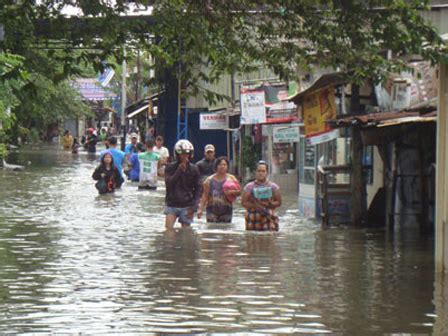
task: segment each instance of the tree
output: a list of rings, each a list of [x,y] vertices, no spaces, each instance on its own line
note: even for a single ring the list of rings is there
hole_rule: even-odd
[[[60,58],[64,65],[61,75],[67,76],[76,72],[76,64],[85,61],[94,63],[97,70],[102,68],[101,62],[111,56],[121,59],[123,45],[147,50],[153,57],[157,66],[170,69],[182,69],[176,72],[194,93],[200,92],[199,81],[216,81],[225,73],[246,72],[261,64],[274,69],[282,78],[291,78],[297,75],[297,68],[306,69],[316,65],[339,68],[346,73],[351,81],[359,82],[367,78],[379,81],[390,71],[399,71],[406,68],[405,56],[417,54],[434,63],[441,59],[446,59],[446,49],[436,31],[425,22],[418,12],[428,8],[428,0],[315,1],[303,0],[194,0],[142,0],[133,2],[133,6],[153,6],[152,15],[125,19],[120,15],[130,10],[130,2],[122,0],[111,2],[99,1],[47,0],[36,4],[34,0],[22,0],[19,5],[1,5],[0,21],[5,23],[6,36],[3,47],[22,55],[31,46],[44,46],[48,49],[56,46],[63,47]],[[78,7],[84,16],[67,19],[62,10],[68,4]],[[384,57],[387,50],[397,57],[390,59]],[[73,50],[80,47],[84,48],[74,55]],[[205,72],[197,65],[204,65]]]
[[[28,76],[28,74],[23,70],[22,65],[23,58],[16,55],[5,53],[0,53],[0,158],[6,157],[7,153],[5,144],[8,140],[7,133],[11,128],[14,122],[14,115],[10,114],[10,109],[19,104],[19,100],[16,95],[16,94],[23,86]]]
[[[70,86],[68,80],[57,80],[62,72],[63,64],[56,59],[50,59],[49,55],[36,50],[26,52],[28,57],[0,53],[0,120],[4,126],[0,137],[0,142],[17,142],[18,138],[24,136],[32,127],[36,132],[45,131],[49,124],[57,123],[66,117],[77,117],[89,113],[88,106],[84,104],[78,92]]]
[[[40,74],[33,74],[32,82],[28,83],[26,90],[22,90],[18,95],[20,103],[14,111],[18,124],[29,129],[32,127],[41,130],[45,130],[48,125],[56,123],[65,118],[70,118],[79,117],[88,113],[89,108],[83,102],[78,92],[71,87],[68,81],[57,83],[52,82]]]

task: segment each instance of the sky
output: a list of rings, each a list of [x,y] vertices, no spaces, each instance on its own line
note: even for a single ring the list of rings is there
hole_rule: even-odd
[[[128,4],[129,8],[129,11],[122,15],[131,16],[138,16],[151,15],[152,13],[152,6],[147,7],[142,5],[138,6],[134,3],[130,3]],[[62,13],[68,17],[76,16],[80,17],[84,15],[83,14],[80,8],[75,6],[68,5],[63,8]],[[103,3],[107,3],[111,5],[112,6],[117,2],[113,0],[103,0]],[[40,4],[41,1],[36,2]]]

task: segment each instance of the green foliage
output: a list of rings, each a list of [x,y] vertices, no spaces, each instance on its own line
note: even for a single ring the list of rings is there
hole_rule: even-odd
[[[245,136],[243,137],[242,138],[242,165],[243,167],[247,167],[251,170],[249,171],[254,171],[260,156],[260,154],[256,147],[253,143],[252,138],[249,136]]]
[[[18,101],[14,93],[21,89],[28,77],[28,73],[23,68],[23,57],[8,53],[0,52],[0,121],[6,123],[5,116],[6,109],[15,106],[18,102]]]
[[[30,130],[27,128],[19,126],[18,129],[18,135],[22,141],[23,142],[27,142],[30,134]]]
[[[6,145],[2,143],[0,143],[0,160],[6,158],[8,154],[8,151]]]
[[[184,70],[185,79],[190,82],[200,79],[214,81],[224,73],[247,71],[259,64],[263,64],[275,70],[281,77],[294,79],[300,69],[308,69],[315,65],[333,68],[338,67],[348,75],[349,81],[358,82],[372,78],[379,80],[385,77],[388,72],[406,69],[406,62],[402,57],[418,54],[434,63],[442,59],[447,59],[446,48],[435,30],[424,22],[418,11],[426,8],[428,1],[336,1],[280,0],[260,2],[256,0],[204,1],[168,1],[156,1],[154,14],[157,18],[156,31],[163,35],[154,48],[156,57],[161,58],[169,66],[179,62],[187,67],[196,64],[206,64],[209,72],[195,73]],[[386,50],[391,51],[396,58],[388,61],[384,56]]]
[[[40,140],[39,133],[37,129],[33,128],[30,131],[28,139],[29,142],[35,144],[39,142]]]
[[[120,63],[123,56],[121,46],[143,50],[151,54],[160,73],[167,69],[175,71],[187,88],[190,94],[202,93],[210,100],[223,99],[204,89],[202,83],[215,83],[226,73],[245,73],[261,66],[271,68],[280,76],[286,79],[294,79],[298,74],[298,69],[310,69],[315,66],[338,68],[347,73],[348,79],[359,83],[365,79],[381,80],[387,73],[406,69],[406,56],[417,54],[433,63],[448,59],[445,46],[436,31],[419,15],[419,11],[427,9],[429,0],[316,1],[304,0],[231,0],[221,1],[199,0],[140,0],[131,3],[153,6],[152,16],[124,20],[120,15],[127,11],[129,2],[122,1],[82,0],[65,1],[49,0],[38,2],[34,0],[23,0],[0,5],[0,20],[5,26],[6,35],[2,48],[25,57],[27,69],[41,67],[47,78],[58,81],[81,73],[86,64],[92,64],[94,72],[101,70],[103,60],[114,58]],[[62,10],[66,3],[79,7],[85,18],[65,19]],[[391,60],[387,60],[384,53],[390,50],[395,57]],[[55,62],[45,62],[46,58]]]
[[[9,139],[7,132],[11,129],[15,121],[15,117],[10,113],[12,108],[17,105],[19,101],[15,93],[21,89],[28,77],[27,72],[23,70],[22,66],[23,58],[17,55],[1,52],[0,55],[0,125],[1,123],[0,132],[0,157],[6,157],[7,153],[5,144]]]
[[[31,55],[29,50],[24,57],[8,53],[0,53],[0,122],[2,126],[0,133],[0,142],[17,142],[18,137],[24,141],[28,139],[30,127],[37,128],[37,131],[44,131],[49,124],[58,122],[67,117],[76,117],[89,114],[89,107],[83,103],[77,91],[70,86],[67,80],[61,81],[64,64],[56,59],[50,59],[46,53],[33,50],[31,58],[26,58]]]
[[[76,61],[76,57],[80,56],[81,52],[71,52],[67,49],[57,50],[51,48],[54,43],[49,44],[45,50],[39,47],[35,38],[35,21],[38,15],[37,11],[39,7],[34,5],[29,1],[22,1],[15,5],[2,5],[0,12],[0,22],[4,23],[6,32],[5,40],[2,44],[4,50],[9,52],[0,52],[0,120],[2,127],[0,142],[16,142],[19,137],[23,140],[28,139],[30,127],[36,128],[38,132],[46,129],[47,125],[61,121],[65,117],[76,117],[89,113],[89,108],[82,101],[77,91],[70,87],[67,78],[69,74],[87,75],[95,73],[85,60]],[[7,13],[15,16],[10,17]]]
[[[58,122],[65,118],[75,118],[89,113],[89,108],[81,99],[78,92],[70,86],[68,81],[55,83],[41,74],[34,74],[32,79],[18,96],[21,102],[14,111],[19,124],[27,128],[36,127],[43,131],[47,125]]]
[[[23,71],[22,66],[24,58],[20,56],[8,53],[0,52],[0,80],[3,81],[10,79],[10,78],[15,79],[21,79],[25,80],[27,77],[27,73]]]
[[[3,129],[0,141],[16,141],[18,137],[25,140],[31,127],[35,127],[39,130],[44,130],[48,124],[55,123],[66,117],[76,117],[89,113],[89,107],[83,103],[77,91],[70,86],[68,81],[59,81],[62,64],[56,60],[50,59],[47,54],[35,51],[31,59],[7,53],[0,53],[0,120]]]

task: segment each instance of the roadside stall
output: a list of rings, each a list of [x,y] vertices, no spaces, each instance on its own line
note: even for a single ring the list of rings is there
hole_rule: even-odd
[[[317,177],[318,167],[343,164],[346,162],[347,145],[347,138],[341,136],[338,129],[333,129],[328,125],[327,121],[336,117],[337,108],[342,109],[342,98],[336,96],[336,87],[344,82],[341,75],[337,73],[331,73],[323,75],[308,88],[289,98],[291,101],[295,102],[303,121],[300,132],[300,139],[298,149],[298,183],[299,187],[298,200],[298,206],[300,214],[307,218],[320,218],[322,207],[321,203],[320,186]]]

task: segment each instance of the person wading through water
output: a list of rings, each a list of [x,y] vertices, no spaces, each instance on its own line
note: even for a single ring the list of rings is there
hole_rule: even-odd
[[[201,179],[201,182],[205,181],[206,178],[212,175],[215,171],[215,161],[216,163],[215,154],[215,147],[211,144],[209,144],[204,147],[204,158],[196,163],[197,166],[199,170]]]
[[[193,160],[194,153],[194,146],[187,140],[180,140],[175,144],[174,153],[176,161],[166,166],[165,173],[166,196],[165,199],[165,216],[166,214],[165,225],[167,230],[172,231],[177,218],[183,227],[189,227],[193,221],[194,213],[197,206],[200,195],[200,188],[199,171],[197,166],[189,161]]]
[[[214,170],[217,172],[206,179],[203,184],[203,191],[197,217],[201,219],[205,207],[206,209],[206,218],[207,222],[215,222],[230,223],[232,219],[233,208],[232,203],[241,193],[241,189],[236,177],[228,173],[229,163],[226,157],[221,157],[216,160]]]
[[[96,147],[98,140],[98,139],[93,128],[89,128],[88,130],[88,134],[86,140],[84,144],[84,146],[88,153],[95,153],[96,151]]]
[[[279,218],[275,215],[274,210],[281,206],[282,202],[280,190],[277,184],[269,181],[267,177],[268,173],[268,164],[264,161],[258,161],[256,168],[256,179],[245,186],[242,197],[242,205],[246,210],[245,218],[246,226],[246,230],[269,231],[279,231]]]
[[[101,159],[101,163],[95,170],[92,176],[94,180],[98,181],[95,186],[100,194],[110,193],[114,192],[116,188],[121,186],[122,180],[117,168],[114,166],[112,154],[109,152],[105,152]]]
[[[138,154],[139,168],[140,166],[139,180],[138,189],[140,190],[144,189],[149,190],[156,190],[158,181],[158,171],[160,167],[160,155],[153,152],[154,142],[152,139],[146,141],[146,151]]]
[[[110,137],[108,140],[109,145],[109,149],[106,150],[101,152],[100,157],[102,158],[105,152],[106,153],[107,152],[111,154],[113,158],[114,165],[118,170],[123,183],[124,182],[123,175],[123,168],[125,157],[125,153],[117,148],[117,138],[115,137]]]

